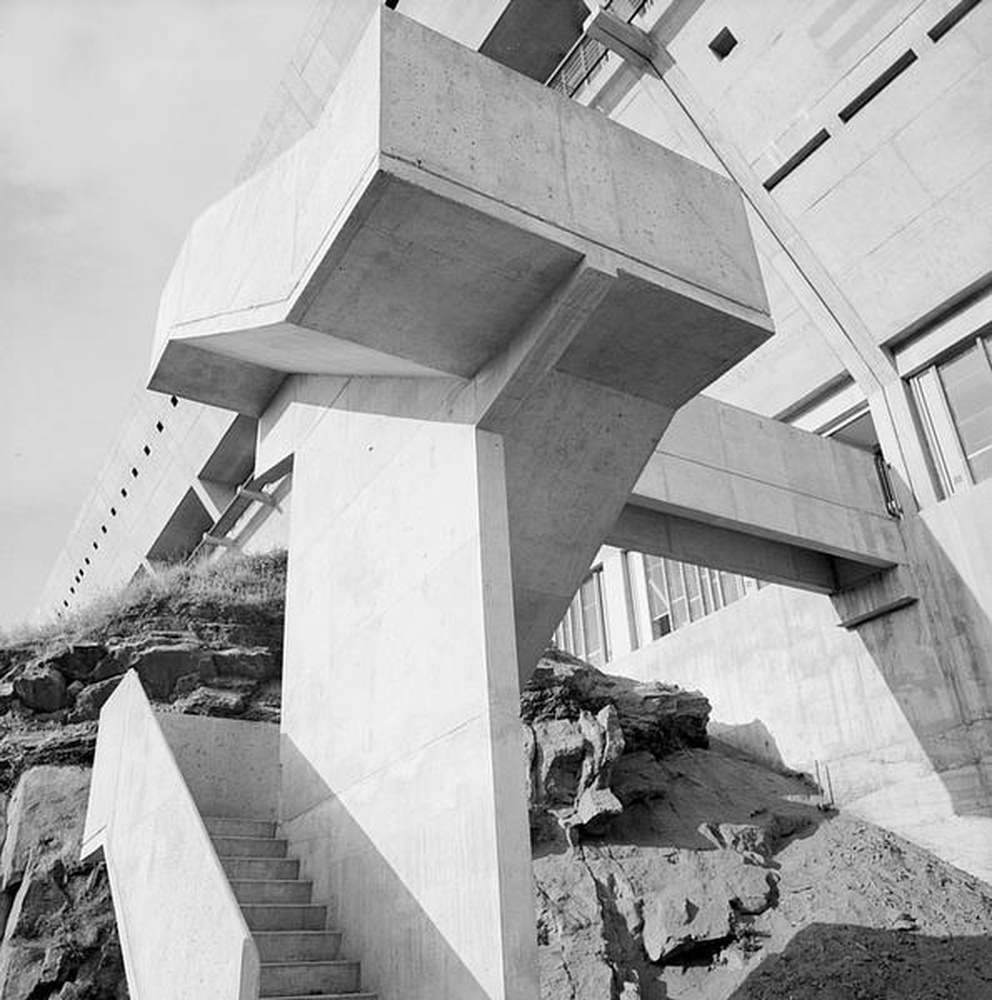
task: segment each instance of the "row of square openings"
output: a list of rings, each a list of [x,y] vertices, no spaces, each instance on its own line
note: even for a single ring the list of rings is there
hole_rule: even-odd
[[[874,79],[838,112],[838,118],[845,124],[849,122],[884,90],[917,61],[918,57],[914,49],[908,49]],[[822,128],[790,157],[763,182],[764,189],[770,192],[830,139],[832,133],[826,128]],[[927,34],[933,43],[937,43],[978,4],[981,0],[962,0],[928,30]],[[725,28],[710,44],[710,48],[721,58],[720,51],[728,45],[723,33],[728,35],[732,42],[726,53],[737,43],[729,31]]]
[[[87,555],[84,559],[84,567],[80,567],[73,579],[73,583],[69,587],[70,595],[75,596],[76,592],[75,588],[85,576],[85,566],[91,566],[91,560]],[[155,428],[158,433],[164,432],[164,423],[160,420],[155,423]],[[151,447],[146,443],[142,450],[146,458],[151,456]],[[132,478],[138,478],[140,472],[136,466],[132,466],[130,471]],[[172,407],[177,407],[179,400],[174,395],[169,398]],[[121,487],[120,492],[122,498],[126,499],[128,495],[127,487]],[[114,505],[109,508],[111,517],[117,517],[117,509]],[[91,543],[94,552],[99,550],[99,542],[94,539]],[[102,524],[100,530],[102,535],[108,535],[107,524]],[[68,599],[63,599],[63,608],[68,609],[70,605]]]

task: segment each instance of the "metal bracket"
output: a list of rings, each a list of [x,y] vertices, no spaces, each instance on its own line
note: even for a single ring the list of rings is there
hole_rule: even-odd
[[[258,491],[239,486],[236,491],[236,495],[271,507],[277,507],[277,501],[267,493],[263,491]]]
[[[674,65],[674,61],[664,48],[659,46],[651,35],[634,25],[624,21],[609,10],[599,9],[585,21],[584,30],[586,34],[642,71],[657,78]]]

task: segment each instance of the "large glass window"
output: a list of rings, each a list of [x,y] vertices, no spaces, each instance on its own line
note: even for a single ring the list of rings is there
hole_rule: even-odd
[[[992,476],[992,369],[989,362],[987,342],[980,340],[970,350],[938,367],[938,372],[965,457],[974,481],[978,482]]]
[[[554,641],[555,645],[597,666],[604,666],[610,655],[606,620],[604,610],[601,568],[595,568],[580,587],[565,616],[555,632]]]
[[[642,602],[646,591],[651,640],[657,640],[675,630],[715,612],[761,587],[762,583],[751,578],[634,552],[624,552],[621,559],[622,575],[618,575],[616,585],[624,587],[624,603],[614,602],[613,607],[625,607],[631,649],[637,649],[641,641],[647,641],[647,625],[644,626],[644,639],[640,640],[635,597],[634,575],[636,571]],[[605,612],[603,568],[597,566],[584,581],[553,636],[554,645],[601,667],[611,659],[609,628]],[[615,627],[622,628],[624,622],[613,622]]]
[[[627,616],[628,634],[629,643],[632,650],[636,650],[640,645],[640,631],[638,625],[638,616],[635,604],[633,576],[633,565],[639,554],[634,552],[624,551],[621,558],[625,606]]]
[[[645,554],[644,562],[650,620],[653,640],[671,632],[672,628],[667,583],[665,578],[664,561],[659,557]]]
[[[596,666],[603,666],[608,658],[605,617],[603,611],[601,571],[597,569],[587,577],[579,590],[579,599],[586,660]]]
[[[990,354],[992,335],[986,334],[974,339],[951,357],[925,370],[912,379],[911,386],[943,492],[947,494],[992,477],[992,360]]]

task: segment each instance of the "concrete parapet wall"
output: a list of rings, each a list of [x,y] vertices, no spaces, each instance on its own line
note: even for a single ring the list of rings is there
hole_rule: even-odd
[[[277,820],[280,785],[279,750],[279,727],[274,724],[162,713],[157,715],[157,721],[200,813],[204,816],[255,819],[273,821]]]
[[[226,1000],[258,1000],[259,964],[258,952],[203,823],[195,801],[135,673],[126,676],[103,708],[83,841],[83,857],[101,850],[106,861],[128,979],[129,993],[133,1000],[188,1000],[198,997]],[[210,720],[189,720],[189,727],[202,723],[216,734]],[[188,762],[188,769],[196,776],[203,769]]]

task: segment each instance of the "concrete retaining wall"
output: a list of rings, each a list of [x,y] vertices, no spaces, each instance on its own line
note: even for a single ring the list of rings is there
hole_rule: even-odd
[[[827,769],[834,797],[846,808],[921,843],[948,860],[992,880],[992,574],[992,481],[906,520],[905,530],[919,602],[847,631],[829,597],[773,586],[610,664],[609,670],[637,677],[663,679],[704,691],[712,702],[716,733],[772,760],[808,772]]]

